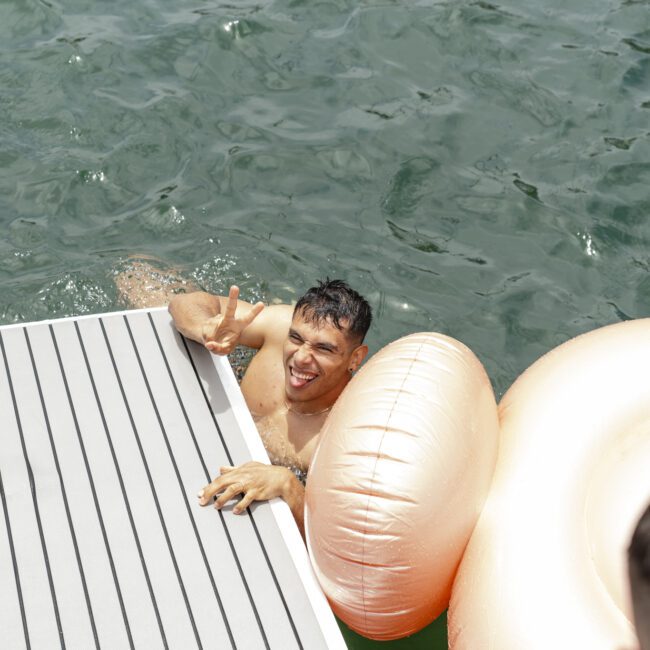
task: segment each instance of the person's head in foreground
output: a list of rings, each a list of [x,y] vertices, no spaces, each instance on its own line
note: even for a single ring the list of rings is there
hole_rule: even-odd
[[[650,507],[649,505],[637,525],[628,550],[629,572],[635,624],[641,650],[650,650]]]
[[[342,280],[327,280],[307,291],[298,301],[294,310],[291,326],[284,347],[285,388],[288,399],[294,402],[317,402],[326,407],[334,402],[368,353],[368,347],[362,343],[372,320],[371,308],[365,299]]]

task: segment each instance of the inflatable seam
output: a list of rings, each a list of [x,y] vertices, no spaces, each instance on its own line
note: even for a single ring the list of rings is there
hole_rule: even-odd
[[[370,506],[371,491],[374,484],[377,466],[380,459],[381,448],[386,434],[390,428],[389,425],[399,398],[403,391],[404,386],[411,373],[413,367],[417,360],[425,342],[421,342],[412,359],[404,376],[401,384],[395,395],[392,406],[382,433],[381,439],[379,443],[371,477],[370,486],[364,519],[364,526],[362,546],[361,563],[366,567],[365,558],[366,546],[367,524]],[[366,602],[365,577],[365,571],[361,571],[361,584],[362,602],[364,617],[364,626],[368,626]]]

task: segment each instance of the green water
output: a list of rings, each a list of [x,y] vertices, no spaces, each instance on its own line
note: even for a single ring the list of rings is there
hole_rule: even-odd
[[[447,644],[446,615],[442,615],[432,623],[424,629],[410,637],[404,639],[386,642],[373,642],[353,632],[343,623],[339,620],[339,626],[343,634],[348,650],[447,650]]]
[[[449,333],[470,346],[485,364],[499,396],[534,359],[570,337],[604,324],[648,315],[650,308],[650,17],[648,0],[551,0],[422,2],[289,0],[233,3],[178,0],[1,0],[0,15],[0,324],[120,309],[112,277],[131,252],[154,255],[208,289],[220,292],[236,281],[247,299],[290,301],[321,276],[344,277],[371,300],[377,318],[368,340],[373,351],[398,336],[423,329]],[[434,631],[393,647],[431,647]],[[351,647],[370,647],[350,636]]]

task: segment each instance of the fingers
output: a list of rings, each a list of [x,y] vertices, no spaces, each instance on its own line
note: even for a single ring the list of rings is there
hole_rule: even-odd
[[[215,497],[214,504],[216,509],[220,509],[230,501],[236,498],[238,494],[244,494],[243,498],[234,506],[233,513],[239,514],[245,511],[253,501],[260,499],[266,500],[264,486],[260,482],[260,478],[257,474],[260,469],[267,469],[266,465],[252,461],[240,466],[220,466],[220,476],[216,478],[209,484],[199,491],[198,496],[200,505],[207,505]]]
[[[214,496],[219,495],[215,500],[214,504],[217,509],[221,509],[227,502],[234,498],[239,494],[246,493],[247,490],[241,476],[239,479],[236,473],[231,475],[230,473],[241,468],[229,466],[220,466],[220,476],[216,478],[209,484],[199,491],[197,495],[200,505],[207,505]]]
[[[198,492],[197,496],[199,500],[199,505],[207,505],[212,497],[218,490],[212,487],[214,482],[206,486]]]
[[[251,309],[246,317],[241,320],[246,326],[250,324],[261,312],[265,306],[263,302],[259,302],[253,305]]]
[[[220,343],[213,341],[208,341],[204,343],[204,347],[212,353],[219,355],[225,355],[230,354],[234,348],[233,344],[227,343]]]
[[[236,313],[238,305],[239,289],[235,284],[230,289],[223,320],[236,320]],[[245,326],[249,325],[259,314],[264,308],[264,303],[259,302],[254,305],[245,316],[238,320]]]
[[[202,326],[202,341],[205,347],[212,353],[220,355],[226,355],[231,353],[238,343],[243,331],[259,314],[264,308],[264,304],[259,302],[249,308],[242,309],[237,315],[238,306],[239,288],[234,284],[230,289],[224,312],[206,320]]]
[[[225,319],[234,319],[237,307],[237,303],[239,294],[239,289],[236,285],[230,286],[228,301],[226,306],[225,315]]]
[[[215,501],[214,508],[220,509],[238,494],[245,493],[245,489],[244,485],[240,482],[236,482],[227,487],[222,493]],[[235,506],[235,511],[236,511],[238,506]]]
[[[238,335],[232,329],[222,328],[225,321],[225,317],[220,316],[212,319],[204,324],[202,334],[202,340],[204,347],[214,354],[223,355],[229,354],[236,346],[238,339]]]
[[[207,505],[214,496],[228,487],[228,486],[237,481],[231,480],[227,480],[224,476],[219,476],[212,481],[198,492],[197,496],[201,505]],[[221,468],[222,470],[227,468]]]
[[[223,315],[219,314],[217,316],[207,319],[202,326],[202,342],[207,349],[216,354],[227,354],[229,350],[224,352],[224,342],[216,338],[215,338],[219,330],[224,319]]]
[[[197,496],[201,505],[207,505],[213,497],[220,493],[220,495],[215,501],[215,506],[220,508],[231,499],[238,494],[245,492],[244,484],[240,481],[233,480],[233,481],[224,480],[223,477],[219,477],[198,492]]]
[[[234,506],[233,511],[234,514],[239,514],[245,511],[252,503],[256,498],[256,493],[254,490],[250,490],[245,493],[240,501]]]

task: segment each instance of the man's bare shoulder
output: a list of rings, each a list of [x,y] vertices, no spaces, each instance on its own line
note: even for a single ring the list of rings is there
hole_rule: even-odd
[[[247,338],[249,337],[259,342],[259,345],[254,347],[283,344],[287,336],[291,323],[293,315],[293,306],[284,304],[272,305],[265,308],[246,329]]]

